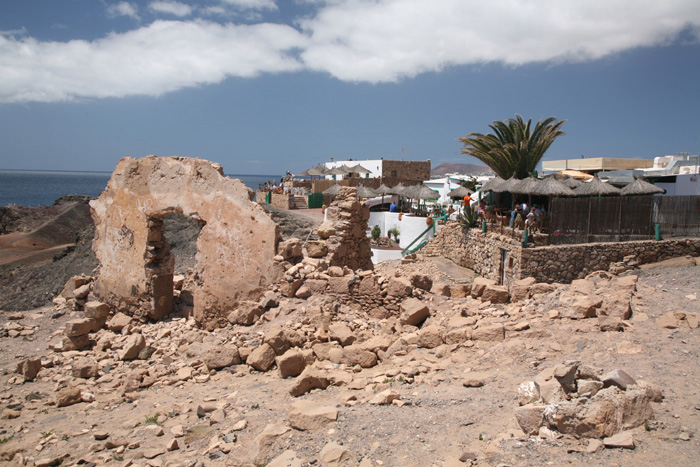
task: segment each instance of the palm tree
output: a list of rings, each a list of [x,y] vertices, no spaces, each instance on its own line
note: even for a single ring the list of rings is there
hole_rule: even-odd
[[[461,153],[473,156],[488,165],[497,175],[506,180],[514,175],[519,179],[525,178],[533,172],[546,151],[557,137],[566,134],[560,129],[567,120],[558,121],[554,116],[538,121],[531,132],[531,119],[526,122],[520,115],[516,114],[516,118],[503,121],[494,121],[489,127],[493,130],[494,134],[471,133],[464,137],[457,139],[464,144]]]

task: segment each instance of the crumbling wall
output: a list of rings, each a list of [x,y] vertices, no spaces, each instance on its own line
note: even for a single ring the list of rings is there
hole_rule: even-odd
[[[326,239],[327,254],[326,259],[328,266],[346,266],[353,270],[373,270],[369,239],[367,235],[369,215],[369,207],[360,202],[357,198],[357,189],[353,187],[341,187],[335,200],[327,209],[326,220],[319,229],[319,237]]]
[[[93,247],[99,262],[94,290],[95,295],[115,309],[140,319],[159,319],[172,311],[173,289],[173,257],[163,234],[163,216],[171,212],[181,213],[204,224],[197,242],[196,265],[193,272],[194,284],[194,319],[207,327],[227,324],[226,316],[244,300],[257,300],[275,279],[272,265],[278,239],[278,227],[252,199],[253,192],[239,180],[224,177],[222,166],[197,158],[164,157],[149,156],[141,159],[124,158],[118,163],[105,190],[97,200],[91,202],[91,213],[97,227]]]

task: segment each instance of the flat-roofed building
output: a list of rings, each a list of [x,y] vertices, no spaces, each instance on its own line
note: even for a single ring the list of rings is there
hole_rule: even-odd
[[[649,168],[653,167],[654,161],[651,159],[640,159],[618,158],[598,157],[600,158],[588,158],[542,161],[542,168],[543,172],[558,172],[564,170],[575,170],[590,173],[596,173],[602,171],[627,170]]]

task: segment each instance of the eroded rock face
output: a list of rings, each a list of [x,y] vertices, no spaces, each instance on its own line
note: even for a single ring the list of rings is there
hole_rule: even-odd
[[[173,274],[174,258],[163,235],[163,216],[169,213],[181,213],[204,224],[197,242],[197,260],[194,275],[194,317],[199,323],[208,327],[227,324],[226,316],[245,300],[258,300],[267,286],[274,280],[271,268],[267,267],[274,259],[278,237],[278,226],[251,199],[252,191],[238,180],[225,178],[221,166],[198,158],[164,157],[148,156],[142,159],[124,158],[118,163],[105,190],[97,200],[91,202],[91,213],[96,226],[93,248],[100,263],[93,293],[114,309],[139,319],[160,319],[173,310]]]

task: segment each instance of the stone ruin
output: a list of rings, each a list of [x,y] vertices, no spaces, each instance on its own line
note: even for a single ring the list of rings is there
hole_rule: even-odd
[[[173,287],[174,257],[164,236],[163,217],[170,212],[182,214],[204,225],[197,242],[196,265],[191,275],[193,300],[193,317],[201,325],[211,327],[227,325],[226,316],[244,301],[259,300],[268,286],[276,280],[274,262],[280,228],[258,205],[252,202],[253,192],[239,180],[224,177],[222,166],[197,158],[163,157],[148,156],[140,159],[123,158],[117,165],[105,190],[98,199],[90,203],[92,216],[96,226],[93,248],[99,262],[93,291],[95,296],[112,308],[141,320],[148,319],[158,320],[173,311]]]

